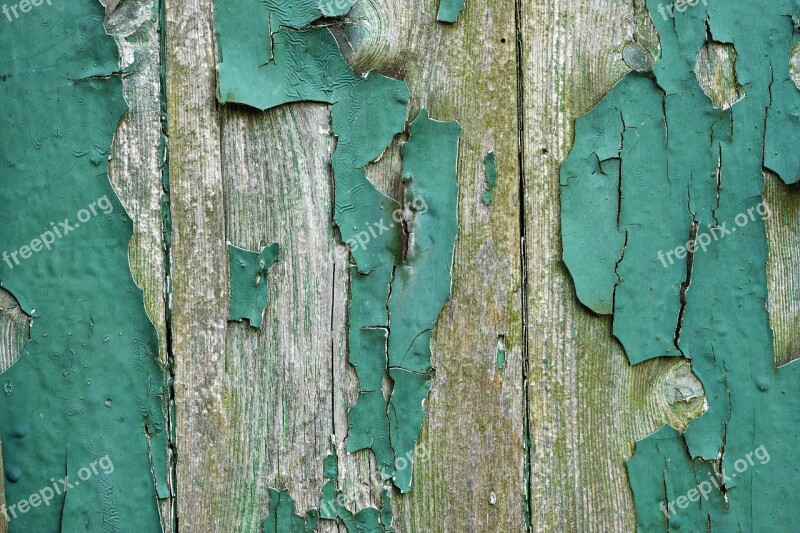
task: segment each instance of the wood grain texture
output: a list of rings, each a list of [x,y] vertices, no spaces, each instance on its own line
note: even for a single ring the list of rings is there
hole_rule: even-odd
[[[190,531],[220,531],[221,518],[231,506],[224,493],[237,475],[230,459],[233,441],[239,438],[232,431],[229,404],[225,402],[229,391],[225,352],[229,297],[219,120],[215,97],[215,57],[212,0],[194,1],[166,0],[166,76],[169,144],[170,200],[172,219],[171,275],[172,287],[172,355],[174,359],[174,386],[178,451],[176,469],[178,513],[178,528]]]
[[[631,367],[611,333],[610,318],[594,316],[578,303],[561,257],[558,169],[571,146],[575,118],[589,110],[627,70],[621,52],[635,41],[655,52],[658,41],[640,0],[469,0],[459,23],[451,26],[435,23],[437,1],[360,0],[357,9],[335,33],[353,67],[407,79],[412,91],[412,118],[423,105],[435,119],[460,121],[464,128],[459,161],[459,225],[452,294],[434,333],[433,362],[436,372],[420,442],[429,456],[416,464],[413,493],[393,496],[397,532],[525,531],[528,500],[532,531],[631,531],[636,523],[624,462],[632,454],[634,443],[667,422],[681,428],[700,411],[703,399],[683,397],[677,389],[696,386],[683,360],[655,360]],[[159,26],[152,19],[152,0],[128,0],[119,4],[108,23],[135,67],[124,83],[130,109],[117,132],[110,171],[115,188],[136,226],[130,249],[131,267],[160,336],[163,364],[174,364],[177,453],[176,502],[165,501],[161,512],[168,532],[175,520],[182,531],[259,531],[268,506],[268,487],[289,488],[301,511],[319,504],[323,462],[332,436],[339,452],[341,485],[358,509],[378,503],[374,461],[369,452],[346,454],[347,410],[357,396],[357,380],[347,361],[346,328],[348,297],[347,256],[331,223],[332,177],[328,162],[334,145],[327,106],[300,103],[265,112],[216,104],[214,22],[211,0],[166,0],[166,69],[172,224],[171,271],[166,272],[161,211]],[[770,309],[778,362],[797,359],[800,304],[798,197],[795,190],[767,176],[765,195],[774,215],[766,221],[770,245]],[[227,242],[253,250],[278,241],[282,253],[269,275],[269,302],[262,330],[228,320]],[[12,364],[25,344],[29,320],[0,289],[0,369]],[[402,135],[367,172],[380,189],[399,200]],[[497,152],[498,183],[493,204],[483,204],[485,154]],[[708,87],[730,100],[730,89],[712,75],[721,69],[710,57],[702,59],[700,70],[709,74]],[[503,336],[509,357],[503,372],[496,368],[498,337]],[[170,337],[164,293],[171,282],[173,301]],[[526,458],[530,463],[530,495],[526,497]],[[321,531],[345,530],[327,521]],[[526,452],[526,423],[531,443]]]
[[[681,428],[699,412],[700,401],[676,401],[675,391],[681,384],[694,383],[684,361],[659,359],[630,367],[620,344],[612,338],[610,317],[596,317],[576,300],[573,284],[561,259],[559,169],[572,144],[575,118],[591,109],[628,69],[622,58],[625,46],[638,42],[655,51],[658,43],[642,2],[602,0],[525,0],[522,5],[521,30],[524,133],[523,138],[525,199],[526,265],[528,289],[529,420],[531,436],[531,475],[532,527],[533,531],[634,531],[635,514],[624,462],[633,452],[634,443],[667,422]]]
[[[134,234],[129,246],[130,265],[135,282],[144,292],[144,301],[148,316],[155,327],[159,338],[159,353],[162,366],[166,369],[169,365],[168,355],[166,270],[162,221],[162,162],[161,69],[159,22],[154,14],[158,4],[152,0],[138,0],[120,3],[115,11],[109,13],[106,23],[107,31],[117,39],[121,57],[121,66],[130,73],[123,78],[124,96],[129,108],[116,132],[109,169],[110,179],[120,200],[134,224]],[[174,500],[170,498],[159,502],[165,533],[173,532]],[[169,478],[170,486],[174,493],[174,479]],[[169,390],[169,385],[165,383],[165,390]],[[169,420],[170,427],[175,421]]]

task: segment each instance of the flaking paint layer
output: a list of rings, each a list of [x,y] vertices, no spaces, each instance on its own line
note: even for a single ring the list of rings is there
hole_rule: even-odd
[[[10,260],[0,263],[0,284],[17,298],[22,309],[32,317],[31,340],[15,364],[1,375],[0,422],[10,531],[161,530],[157,499],[168,496],[166,476],[165,378],[158,362],[158,337],[145,312],[142,292],[133,282],[127,254],[133,227],[108,180],[107,165],[116,128],[125,110],[116,43],[103,29],[104,11],[99,1],[55,2],[44,10],[33,10],[4,27],[0,37],[0,99],[6,104],[0,112],[3,178],[0,188],[0,248]],[[49,502],[14,513],[10,507],[35,495],[53,495]]]
[[[235,321],[248,320],[252,327],[261,328],[263,313],[268,301],[268,289],[267,276],[269,269],[278,259],[279,249],[279,244],[273,244],[267,247],[263,247],[260,252],[253,252],[229,245],[230,283],[230,320]]]
[[[631,363],[665,355],[691,358],[693,370],[703,384],[709,406],[704,414],[690,424],[683,435],[667,426],[638,443],[628,467],[640,531],[799,531],[800,517],[792,510],[800,482],[800,465],[794,452],[800,432],[800,368],[794,363],[775,369],[767,307],[765,208],[761,197],[764,187],[763,168],[772,171],[788,184],[800,179],[797,144],[800,133],[800,93],[790,77],[790,52],[798,42],[798,1],[782,0],[760,4],[755,18],[750,4],[712,0],[678,8],[647,1],[661,40],[662,54],[649,73],[631,72],[589,113],[577,120],[575,144],[561,171],[563,252],[581,301],[597,313],[614,314],[614,334],[622,343]],[[699,84],[695,73],[697,55],[710,40],[732,46],[736,53],[735,75],[742,98],[724,109],[716,108]],[[661,15],[668,6],[674,17]]]
[[[432,373],[430,343],[434,325],[450,293],[453,252],[458,227],[456,166],[461,128],[457,123],[432,121],[424,109],[409,127],[407,123],[410,94],[406,82],[371,73],[358,77],[345,62],[328,27],[304,28],[314,20],[315,11],[300,0],[282,7],[253,0],[215,1],[220,64],[218,90],[220,102],[236,102],[263,110],[299,100],[332,103],[332,130],[338,141],[331,162],[334,173],[334,221],[351,255],[351,295],[348,334],[349,360],[359,379],[359,397],[349,412],[348,451],[372,449],[385,486],[382,510],[367,508],[354,514],[340,506],[323,505],[337,495],[336,478],[326,469],[321,518],[340,518],[349,531],[391,531],[390,483],[406,493],[411,489],[413,455],[424,416],[423,405],[431,387]],[[404,202],[400,203],[380,192],[367,178],[366,167],[382,155],[396,135],[409,129],[410,139],[403,151]],[[392,386],[389,398],[385,395],[382,385],[387,376]],[[403,456],[406,467],[394,469],[397,458]]]

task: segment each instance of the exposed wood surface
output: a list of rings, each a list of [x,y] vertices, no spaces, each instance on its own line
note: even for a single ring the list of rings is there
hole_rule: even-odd
[[[160,41],[158,20],[153,18],[154,1],[150,0],[122,3],[117,10],[109,14],[106,24],[107,31],[118,39],[123,68],[131,72],[123,78],[124,96],[129,108],[118,127],[109,168],[109,176],[119,198],[134,223],[134,235],[128,247],[132,274],[137,285],[143,289],[147,313],[159,336],[159,352],[162,365],[168,368],[166,297],[166,274],[162,220],[162,150],[160,58]],[[161,502],[161,513],[165,533],[173,532],[174,504],[172,498]],[[170,479],[170,485],[174,488],[174,479]]]
[[[694,384],[685,361],[659,359],[631,367],[611,333],[611,319],[595,316],[579,304],[561,258],[558,168],[572,145],[574,119],[591,108],[627,70],[621,52],[635,42],[657,54],[657,40],[641,0],[470,0],[458,24],[436,24],[437,1],[360,0],[360,6],[337,33],[353,68],[407,79],[412,93],[411,118],[424,106],[435,119],[460,121],[464,128],[459,161],[459,224],[451,295],[435,330],[433,348],[434,381],[421,438],[428,459],[417,462],[412,494],[393,497],[396,532],[525,531],[527,519],[534,531],[633,531],[636,520],[624,462],[632,454],[634,443],[667,422],[681,428],[698,413],[703,399],[676,400],[675,388]],[[129,252],[135,279],[144,290],[148,313],[160,334],[163,363],[175,372],[176,500],[162,503],[165,531],[171,531],[176,511],[178,529],[193,532],[258,531],[268,508],[268,487],[289,488],[300,510],[319,505],[323,461],[333,436],[339,452],[342,489],[355,497],[355,509],[377,504],[378,486],[370,453],[346,454],[347,409],[356,400],[357,382],[345,351],[348,292],[347,255],[332,226],[330,108],[319,104],[296,104],[264,112],[216,104],[214,21],[211,0],[166,0],[166,70],[172,239],[167,272],[162,220],[160,73],[159,35],[150,0],[121,2],[109,21],[109,32],[125,38],[122,48],[138,60],[124,86],[130,111],[118,129],[110,172],[116,190],[136,225]],[[766,197],[774,215],[766,222],[770,240],[770,309],[778,362],[797,359],[800,306],[798,192],[768,176]],[[228,320],[228,243],[253,250],[277,241],[281,247],[279,260],[269,273],[269,301],[262,330]],[[26,342],[29,321],[9,295],[0,292],[0,370],[12,364]],[[383,192],[399,198],[400,138],[367,173]],[[491,150],[497,152],[498,183],[493,204],[485,206],[483,157]],[[704,57],[701,68],[724,95],[725,84],[712,76],[719,65]],[[509,358],[502,373],[495,364],[499,338],[503,337]],[[164,293],[172,283],[172,322],[168,323]],[[321,531],[345,530],[326,522]]]

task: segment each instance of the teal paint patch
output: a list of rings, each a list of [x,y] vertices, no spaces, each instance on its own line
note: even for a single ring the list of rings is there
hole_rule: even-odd
[[[358,79],[342,57],[335,39],[328,28],[320,27],[301,30],[283,28],[271,35],[267,30],[270,23],[270,14],[265,3],[258,0],[238,0],[228,2],[214,1],[219,62],[218,73],[218,98],[221,103],[238,103],[264,110],[292,102],[309,101],[335,104],[351,91]]]
[[[0,282],[32,317],[31,340],[15,364],[0,376],[5,391],[0,396],[0,420],[9,531],[161,530],[157,498],[167,496],[165,377],[158,359],[159,346],[156,331],[146,315],[142,291],[133,283],[128,257],[128,246],[134,230],[108,179],[107,164],[115,131],[125,110],[115,42],[103,29],[104,12],[100,2],[54,2],[4,24],[0,37],[0,99],[8,104],[0,111],[3,181],[0,191],[0,252]],[[31,495],[38,495],[39,504],[34,507]]]
[[[439,10],[437,16],[437,21],[447,23],[453,23],[457,22],[460,15],[465,8],[466,0],[440,0]]]
[[[262,248],[261,252],[253,252],[229,245],[230,283],[230,321],[248,320],[252,327],[261,328],[263,312],[268,302],[268,288],[267,277],[269,269],[278,259],[279,249],[278,243]]]
[[[498,342],[496,360],[496,368],[500,373],[504,372],[506,364],[507,358],[506,348],[505,343],[505,336],[501,334],[498,338]]]
[[[800,433],[800,366],[793,364],[776,369],[765,297],[767,246],[764,218],[771,215],[762,200],[764,167],[776,172],[785,183],[797,182],[800,162],[791,142],[800,136],[800,94],[790,77],[790,50],[800,41],[797,25],[800,2],[783,0],[760,5],[758,18],[744,5],[709,0],[674,12],[674,18],[661,16],[658,0],[647,1],[661,40],[662,56],[653,66],[653,77],[630,72],[596,107],[576,122],[576,140],[561,172],[564,257],[582,302],[597,312],[614,315],[614,334],[620,339],[631,363],[665,355],[688,357],[705,390],[709,409],[681,434],[667,427],[639,442],[628,465],[640,531],[707,531],[800,530],[800,518],[790,510],[800,486],[800,466],[794,449]],[[697,53],[710,40],[734,46],[736,53],[735,75],[745,95],[728,109],[716,109],[694,75]]]
[[[365,167],[387,148],[395,135],[405,129],[409,92],[406,83],[371,73],[355,86],[353,92],[332,108],[333,131],[338,140],[332,163],[335,179],[334,221],[340,230],[342,240],[347,244],[355,264],[351,269],[351,296],[348,341],[348,358],[359,379],[359,397],[348,413],[348,452],[372,448],[383,477],[391,477],[395,456],[391,445],[387,401],[382,390],[382,381],[387,371],[387,349],[389,318],[386,307],[395,264],[401,260],[402,225],[394,218],[401,210],[400,204],[382,194],[367,178]]]
[[[337,17],[346,15],[355,4],[355,0],[295,0],[291,2],[284,0],[262,0],[260,2],[269,14],[269,27],[272,32],[278,31],[282,27],[287,27],[300,29],[323,17]]]
[[[426,205],[407,220],[408,236],[404,262],[396,267],[388,308],[391,327],[389,337],[389,373],[395,384],[389,407],[390,432],[396,456],[412,458],[424,416],[422,405],[430,389],[433,372],[431,365],[431,338],[434,326],[451,290],[451,276],[455,241],[458,230],[457,207],[458,198],[457,163],[461,126],[455,122],[441,122],[429,119],[424,108],[409,127],[410,139],[403,149],[403,181],[406,186],[406,204],[411,205],[414,199],[423,199]],[[395,484],[404,493],[411,490],[412,467],[410,463],[407,469],[397,469]]]
[[[484,159],[486,190],[482,197],[482,201],[489,206],[493,200],[497,179],[497,171],[495,157],[495,152],[489,152]]]
[[[263,533],[311,533],[317,531],[319,526],[319,513],[314,509],[309,510],[305,516],[295,515],[295,503],[287,489],[283,490],[269,489],[270,499],[270,504],[267,518],[262,522],[262,529]]]
[[[338,141],[331,161],[335,179],[334,220],[351,255],[351,296],[348,334],[349,360],[359,379],[359,397],[348,413],[348,451],[372,449],[383,481],[392,481],[404,492],[410,491],[414,452],[424,415],[422,405],[430,390],[432,377],[430,344],[433,327],[450,292],[453,255],[457,226],[457,198],[456,164],[461,127],[456,123],[430,120],[425,110],[409,128],[412,140],[403,148],[405,195],[403,205],[381,193],[366,177],[366,167],[381,156],[397,134],[405,131],[410,96],[407,83],[372,73],[360,78],[347,66],[329,29],[320,27],[304,30],[283,28],[268,38],[265,27],[280,18],[284,25],[303,26],[313,16],[287,13],[309,13],[301,2],[270,14],[269,5],[250,0],[215,3],[220,60],[219,89],[220,102],[237,102],[263,110],[299,100],[332,103],[332,130]],[[322,496],[321,518],[339,518],[350,531],[391,531],[391,508],[387,489],[382,510],[367,508],[354,514],[338,504],[330,505],[340,495],[333,475],[327,473]],[[384,396],[383,383],[388,376],[394,383],[391,399]]]

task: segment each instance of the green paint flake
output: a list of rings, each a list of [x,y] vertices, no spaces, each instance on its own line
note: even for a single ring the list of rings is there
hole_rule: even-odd
[[[319,525],[319,513],[314,509],[309,510],[304,517],[295,514],[295,503],[288,490],[283,490],[269,489],[270,501],[269,509],[267,517],[262,524],[262,529],[263,533],[311,533],[318,530]]]
[[[270,23],[270,12],[262,0],[238,0],[225,2],[214,1],[219,60],[218,83],[218,100],[223,103],[240,103],[264,110],[292,102],[308,101],[335,103],[350,93],[358,78],[346,63],[330,30],[324,26],[302,30],[283,28],[270,35],[267,29]]]
[[[0,376],[4,392],[0,397],[0,430],[10,531],[160,531],[158,498],[168,497],[164,372],[160,366],[158,336],[145,311],[143,294],[132,278],[127,250],[134,230],[108,179],[107,165],[116,128],[126,110],[115,42],[103,29],[104,11],[100,2],[61,2],[27,13],[3,27],[0,37],[0,98],[8,104],[0,111],[3,181],[0,191],[0,250],[6,252],[0,266],[0,284],[16,297],[22,309],[32,317],[31,340],[15,364]],[[19,504],[35,493],[49,500],[22,513]],[[59,480],[67,477],[72,486],[66,498]]]
[[[505,343],[505,336],[501,335],[498,339],[497,353],[496,358],[496,367],[499,372],[504,372],[506,364],[507,358],[506,348]]]
[[[437,21],[447,23],[453,23],[457,22],[460,15],[465,8],[466,0],[441,0],[437,17]]]
[[[279,252],[279,244],[273,244],[267,247],[263,247],[260,252],[253,252],[229,245],[230,279],[230,321],[239,321],[247,319],[253,328],[260,328],[262,323],[262,316],[268,302],[268,292],[267,275],[270,267],[277,261]]]
[[[366,168],[381,156],[398,134],[406,130],[410,96],[407,83],[372,73],[360,78],[347,66],[328,27],[300,30],[317,16],[303,1],[283,7],[254,0],[215,2],[220,62],[218,91],[221,103],[236,102],[263,110],[299,100],[332,103],[332,130],[338,141],[331,161],[335,179],[334,220],[351,255],[351,297],[348,334],[349,360],[359,379],[359,397],[348,413],[348,452],[371,448],[384,481],[392,480],[404,493],[411,489],[413,454],[424,416],[423,403],[431,388],[430,344],[433,327],[450,292],[453,252],[458,225],[456,165],[461,127],[456,123],[430,120],[425,110],[409,128],[411,139],[404,148],[404,170],[405,198],[402,204],[384,195],[367,179]],[[382,511],[370,508],[354,513],[329,503],[339,494],[334,477],[327,474],[322,491],[322,519],[340,518],[350,531],[391,531],[391,509],[387,490]],[[388,378],[394,382],[391,399],[384,396],[383,385]],[[268,25],[275,33],[266,35]]]
[[[269,27],[271,31],[277,31],[282,27],[287,27],[300,29],[323,17],[337,17],[346,15],[355,4],[355,0],[297,0],[289,2],[285,0],[259,0],[269,15]]]
[[[397,265],[388,306],[391,327],[389,337],[389,371],[394,387],[389,407],[390,432],[396,457],[413,457],[424,416],[422,405],[430,389],[433,376],[431,365],[431,338],[434,326],[451,290],[451,277],[455,240],[458,231],[457,208],[458,195],[457,164],[461,126],[455,122],[440,122],[429,119],[427,111],[423,109],[417,118],[409,127],[410,139],[403,149],[403,181],[406,185],[407,205],[417,198],[425,201],[425,209],[416,213],[405,223],[409,234],[404,263]],[[396,470],[395,485],[404,493],[411,490],[412,466]]]
[[[495,186],[496,188],[497,174],[495,156],[495,152],[489,152],[484,159],[485,172],[486,190],[482,197],[483,202],[488,205],[493,201]]]
[[[652,67],[652,77],[632,72],[616,85],[592,111],[577,120],[575,144],[561,171],[564,257],[582,302],[597,313],[614,314],[614,332],[633,364],[658,356],[686,356],[704,388],[709,408],[681,434],[668,426],[639,442],[628,466],[640,531],[798,531],[800,516],[791,511],[800,487],[800,462],[796,458],[796,443],[800,435],[800,366],[793,364],[776,369],[766,303],[767,240],[763,218],[770,215],[762,202],[764,167],[773,171],[786,183],[798,182],[800,166],[794,145],[800,136],[800,92],[790,78],[790,52],[800,41],[797,27],[800,4],[795,0],[780,0],[759,5],[759,17],[753,17],[750,4],[710,1],[674,11],[675,18],[662,17],[658,0],[647,1],[661,40],[662,56]],[[728,110],[716,109],[702,90],[694,73],[697,54],[710,38],[736,49],[736,78],[745,95]],[[700,497],[693,490],[709,490]],[[686,250],[689,239],[697,243]]]

